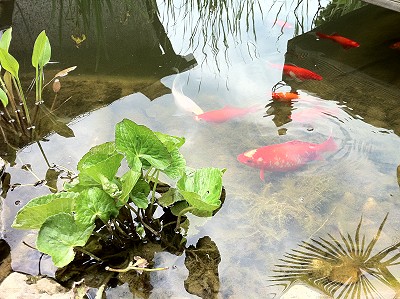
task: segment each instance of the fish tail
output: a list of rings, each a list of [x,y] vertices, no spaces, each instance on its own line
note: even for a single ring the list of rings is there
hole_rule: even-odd
[[[331,135],[326,141],[322,143],[320,147],[320,151],[324,152],[327,151],[332,151],[332,152],[337,150],[339,148]]]

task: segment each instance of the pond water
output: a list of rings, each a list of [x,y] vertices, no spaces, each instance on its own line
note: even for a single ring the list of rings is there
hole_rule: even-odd
[[[171,270],[150,274],[150,289],[134,296],[156,298],[193,298],[202,293],[204,298],[279,298],[283,286],[271,287],[271,279],[281,259],[301,242],[331,235],[340,240],[339,230],[356,238],[357,226],[362,216],[361,236],[365,234],[365,245],[373,238],[387,213],[388,217],[373,254],[399,241],[400,209],[399,168],[400,162],[400,109],[397,101],[400,91],[400,48],[390,46],[400,40],[399,13],[367,4],[360,8],[353,3],[340,9],[333,4],[312,1],[296,3],[247,1],[211,1],[199,8],[194,1],[157,1],[161,22],[174,51],[186,59],[180,60],[157,56],[161,46],[151,44],[153,37],[146,34],[146,23],[130,20],[138,12],[125,1],[119,1],[111,14],[106,3],[102,6],[104,38],[90,39],[90,31],[78,26],[69,9],[45,5],[34,8],[49,13],[53,11],[51,21],[41,16],[36,24],[30,23],[35,16],[26,9],[27,1],[19,1],[20,7],[14,11],[13,28],[15,39],[34,36],[44,29],[49,32],[54,58],[61,65],[51,64],[49,72],[77,64],[78,68],[62,81],[65,98],[73,96],[60,110],[76,136],[68,138],[55,134],[48,135],[40,144],[49,163],[75,170],[78,160],[93,146],[114,139],[114,126],[126,117],[153,130],[187,138],[182,153],[190,166],[227,168],[222,180],[227,194],[222,208],[214,217],[205,219],[191,216],[186,248],[207,236],[215,243],[220,261],[216,262],[218,273],[200,281],[200,287],[193,281],[185,282],[190,272],[195,270],[184,264],[189,253],[178,256],[165,252],[156,253],[154,266],[169,266]],[[2,147],[2,157],[10,162],[5,169],[11,184],[27,185],[9,189],[3,179],[1,235],[12,247],[12,266],[15,271],[37,274],[40,253],[25,246],[22,241],[34,245],[34,232],[12,230],[11,224],[18,210],[32,198],[51,192],[45,185],[31,186],[45,177],[49,170],[38,144],[26,145],[14,155]],[[265,171],[264,180],[260,180],[260,170],[240,163],[236,156],[253,149],[296,140],[319,144],[324,142],[332,137],[337,149],[326,152],[297,170],[280,172]],[[174,85],[206,112],[226,106],[261,108],[240,117],[217,123],[194,119],[192,114],[177,104],[169,90]],[[321,76],[322,80],[302,80],[283,74],[283,64],[291,64],[311,70]],[[359,42],[359,47],[345,48],[335,41],[316,37],[315,32],[345,36]],[[396,283],[386,284],[370,276],[371,281],[383,298],[394,297]],[[297,98],[290,101],[277,101],[271,98],[273,92],[298,92]],[[42,273],[54,276],[55,268],[47,256],[41,261]],[[69,36],[85,32],[89,38],[80,45],[74,45]],[[32,43],[26,42],[17,52],[19,57],[30,56]],[[59,14],[64,17],[63,37],[57,45]],[[399,278],[399,267],[389,268],[394,277]],[[119,292],[132,297],[126,287],[120,287]],[[34,175],[22,167],[30,163]],[[168,46],[164,42],[161,52],[167,55]],[[62,179],[58,178],[57,185],[61,189]],[[32,73],[26,70],[24,75],[30,78]],[[347,9],[354,10],[340,16]],[[132,29],[135,24],[143,29]],[[101,49],[104,44],[108,55]]]

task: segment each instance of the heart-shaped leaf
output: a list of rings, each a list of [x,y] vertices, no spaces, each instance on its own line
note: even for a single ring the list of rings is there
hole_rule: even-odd
[[[87,226],[83,226],[76,222],[71,214],[61,213],[49,217],[43,224],[39,232],[36,243],[38,250],[51,256],[54,264],[58,267],[63,267],[70,263],[75,257],[74,247],[79,246],[84,246],[89,238],[95,226],[96,225]]]

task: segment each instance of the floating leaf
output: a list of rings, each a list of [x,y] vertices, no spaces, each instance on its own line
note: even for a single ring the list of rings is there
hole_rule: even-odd
[[[177,184],[178,189],[188,203],[194,208],[205,211],[213,211],[219,208],[221,204],[220,198],[222,190],[222,176],[225,170],[221,170],[216,168],[204,168],[195,171],[189,174],[184,174]]]
[[[7,94],[3,91],[4,90],[0,88],[0,99],[4,107],[6,107],[8,104],[8,98]]]
[[[10,28],[6,30],[1,37],[0,42],[0,47],[8,52],[10,44],[12,37],[12,28]]]
[[[63,267],[70,263],[75,257],[74,247],[79,246],[84,246],[89,238],[95,226],[94,225],[88,226],[83,226],[76,222],[71,214],[61,213],[60,214],[54,215],[48,218],[43,224],[39,232],[36,243],[38,250],[51,256],[54,264],[58,267]]]
[[[125,119],[116,125],[115,142],[118,150],[125,153],[129,166],[135,171],[140,172],[143,165],[141,159],[145,160],[152,166],[158,169],[162,170],[168,167],[171,162],[171,156],[167,149],[163,144],[156,136],[152,130],[142,125],[138,125],[132,121]]]
[[[89,150],[89,152],[84,155],[78,163],[77,169],[80,171],[79,176],[80,180],[83,184],[87,182],[94,181],[100,184],[102,183],[101,176],[105,176],[108,180],[112,180],[116,174],[120,166],[120,164],[123,158],[123,155],[117,152],[115,144],[112,142],[107,142],[94,147]]]
[[[49,40],[44,30],[38,35],[38,36],[35,42],[32,55],[32,63],[33,67],[37,68],[41,68],[49,62],[51,57],[51,48]]]
[[[76,201],[75,209],[77,222],[81,223],[86,226],[94,223],[97,218],[101,219],[105,224],[111,217],[116,217],[119,212],[116,206],[114,199],[109,196],[106,192],[99,188],[94,187],[83,191],[80,193]]]
[[[62,212],[69,213],[71,212],[73,208],[74,202],[78,194],[71,192],[60,192],[60,193],[44,195],[33,199],[26,204],[17,214],[12,225],[12,227],[20,229],[36,229],[40,228],[43,223],[47,218],[51,216]]]
[[[3,68],[11,74],[14,78],[18,78],[19,66],[19,64],[15,58],[4,49],[0,48],[0,63]]]

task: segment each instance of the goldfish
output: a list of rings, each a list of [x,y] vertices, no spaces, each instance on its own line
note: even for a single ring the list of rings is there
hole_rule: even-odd
[[[274,24],[274,25],[277,24],[281,29],[286,28],[286,29],[290,29],[294,28],[292,24],[289,23],[285,20],[283,20],[277,19]]]
[[[319,144],[312,143],[295,140],[283,143],[264,146],[260,148],[247,151],[237,156],[237,160],[242,163],[251,167],[258,168],[260,169],[260,179],[264,181],[264,171],[279,172],[283,172],[295,170],[303,166],[308,162],[315,160],[320,159],[323,152],[336,151],[337,146],[331,135],[327,140]]]
[[[289,101],[300,98],[299,97],[299,94],[294,92],[272,92],[272,98],[273,100],[282,101]]]
[[[339,44],[345,49],[356,48],[360,46],[360,44],[355,41],[339,35],[335,33],[335,34],[330,35],[324,34],[320,32],[316,32],[317,37],[321,39],[329,39]]]
[[[400,41],[399,41],[397,42],[396,42],[390,45],[389,48],[391,49],[400,50]]]
[[[303,68],[290,64],[284,64],[283,68],[283,72],[285,75],[297,80],[298,81],[303,81],[308,79],[313,80],[323,80],[322,76],[307,69]]]
[[[181,109],[187,112],[191,113],[195,115],[203,114],[204,113],[203,109],[198,106],[194,101],[185,95],[183,94],[182,87],[178,89],[176,86],[176,81],[178,77],[176,77],[173,82],[171,90],[172,94],[173,95],[175,104]]]
[[[221,109],[208,111],[201,114],[196,115],[195,118],[197,120],[203,120],[208,122],[219,123],[224,122],[228,120],[246,115],[246,114],[254,112],[263,108],[263,106],[257,105],[246,108],[241,108],[229,106],[225,106],[225,107]]]

